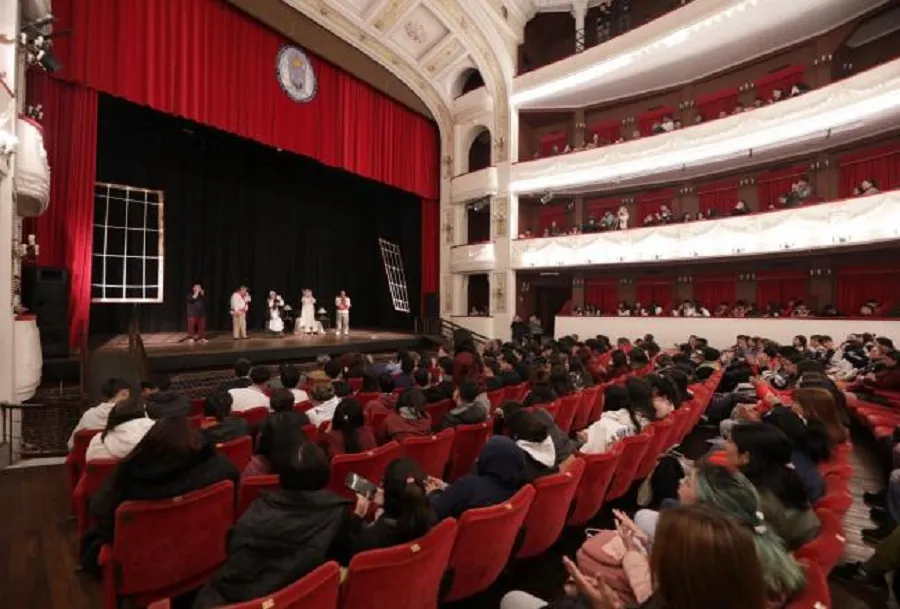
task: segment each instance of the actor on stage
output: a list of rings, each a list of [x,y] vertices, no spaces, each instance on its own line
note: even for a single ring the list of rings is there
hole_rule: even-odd
[[[305,289],[302,294],[301,301],[301,312],[300,316],[295,323],[295,333],[302,332],[308,334],[314,331],[316,327],[315,312],[315,306],[316,301],[310,289]]]
[[[346,292],[342,290],[335,299],[336,311],[336,335],[340,335],[342,332],[345,336],[349,334],[349,316],[351,305],[351,300],[346,294]]]
[[[187,320],[189,339],[190,342],[198,341],[201,343],[206,343],[205,333],[206,327],[205,298],[205,293],[200,283],[193,285],[192,290],[187,299]]]
[[[246,317],[248,312],[251,299],[249,292],[246,286],[241,286],[231,295],[230,307],[233,323],[233,339],[247,339],[247,324]]]
[[[273,289],[269,294],[267,302],[269,313],[269,319],[267,323],[267,329],[276,334],[281,334],[284,330],[284,323],[281,315],[281,311],[284,306],[284,302],[282,297],[276,293]]]

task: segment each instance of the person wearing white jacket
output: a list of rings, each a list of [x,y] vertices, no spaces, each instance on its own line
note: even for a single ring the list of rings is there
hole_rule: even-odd
[[[120,402],[128,398],[130,394],[129,384],[124,379],[112,378],[104,382],[101,391],[104,401],[97,405],[86,410],[72,432],[68,441],[68,449],[72,450],[76,433],[82,430],[102,430],[106,428],[109,415],[116,403]]]
[[[582,453],[593,454],[607,452],[614,444],[622,439],[639,433],[651,421],[643,415],[640,409],[634,406],[625,387],[617,385],[611,385],[606,388],[604,395],[604,411],[600,419],[579,433],[579,439],[584,443],[580,449]]]
[[[139,397],[131,397],[116,405],[109,414],[107,424],[103,432],[94,436],[88,446],[86,453],[86,460],[90,462],[99,459],[111,459],[120,460],[128,456],[155,423],[154,419],[147,418],[144,405]]]

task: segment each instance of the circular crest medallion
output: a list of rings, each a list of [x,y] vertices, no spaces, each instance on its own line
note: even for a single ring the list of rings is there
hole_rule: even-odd
[[[292,99],[299,103],[308,103],[314,98],[317,92],[317,79],[312,64],[304,51],[298,47],[285,45],[279,51],[276,62],[276,72],[279,83],[284,92]]]

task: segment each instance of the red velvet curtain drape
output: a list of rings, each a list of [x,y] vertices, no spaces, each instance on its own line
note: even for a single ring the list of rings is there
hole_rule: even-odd
[[[673,294],[673,285],[671,279],[643,279],[636,282],[635,288],[636,301],[641,303],[642,307],[646,308],[652,303],[660,305],[666,311],[672,310]]]
[[[738,199],[738,183],[735,181],[724,181],[705,185],[699,188],[697,192],[698,194],[699,208],[704,214],[708,214],[709,210],[715,210],[718,216],[729,216]]]
[[[636,198],[637,204],[637,217],[631,219],[629,226],[640,227],[643,223],[645,217],[651,214],[657,214],[660,210],[660,206],[664,204],[668,206],[672,212],[678,215],[679,211],[674,200],[675,193],[674,189],[662,189],[641,194]]]
[[[556,222],[559,230],[568,230],[571,225],[571,219],[569,211],[566,208],[565,204],[561,204],[544,206],[540,207],[538,211],[538,230],[539,234],[551,226],[552,222]]]
[[[65,267],[70,274],[69,309],[69,346],[74,347],[80,345],[81,338],[86,331],[90,311],[94,198],[94,187],[96,168],[97,95],[94,90],[63,82],[42,72],[28,71],[29,104],[42,104],[44,113],[43,124],[44,139],[51,171],[50,203],[47,211],[35,220],[35,231],[40,237],[39,265]]]
[[[781,308],[785,307],[790,299],[807,300],[809,290],[809,277],[801,271],[786,271],[777,270],[773,271],[760,271],[756,273],[757,283],[757,306],[764,312],[771,303]]]
[[[842,156],[838,159],[839,177],[839,197],[848,198],[853,196],[853,190],[864,180],[876,180],[879,190],[884,191],[900,188],[900,143],[871,149],[855,154]]]
[[[836,281],[836,305],[840,311],[850,316],[859,315],[860,306],[870,299],[874,299],[882,304],[882,309],[888,309],[900,302],[900,266],[890,267],[846,267],[838,269]]]
[[[585,280],[585,304],[590,304],[599,307],[603,315],[615,315],[619,303],[618,292],[618,281],[614,279],[589,279]]]
[[[696,104],[697,114],[701,116],[707,121],[716,119],[722,111],[729,115],[733,112],[738,102],[738,91],[735,87],[707,95],[697,99]]]
[[[790,192],[792,184],[801,176],[806,174],[808,167],[801,165],[781,169],[770,171],[759,175],[757,179],[757,187],[759,211],[764,211],[771,206],[777,206],[777,198]]]
[[[279,49],[288,42],[279,35],[221,0],[58,0],[53,4],[59,27],[72,28],[71,36],[56,38],[56,50],[64,66],[61,78],[269,145],[303,155],[429,199],[439,199],[439,137],[434,123],[392,100],[337,67],[313,55],[308,55],[317,79],[317,95],[307,103],[296,103],[283,91],[275,72]]]
[[[437,293],[439,289],[439,281],[440,269],[439,262],[440,240],[440,203],[435,200],[426,199],[422,201],[421,220],[421,290],[423,296],[430,293]],[[422,310],[424,314],[425,308],[423,301]]]
[[[736,277],[733,275],[720,275],[718,276],[698,276],[694,278],[693,285],[693,298],[701,303],[712,313],[718,305],[725,302],[730,305],[734,303],[736,299]]]

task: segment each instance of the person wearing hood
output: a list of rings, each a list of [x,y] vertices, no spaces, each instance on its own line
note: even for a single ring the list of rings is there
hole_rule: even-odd
[[[146,402],[146,415],[152,419],[159,419],[169,416],[182,416],[187,417],[191,415],[192,409],[191,400],[185,395],[171,390],[170,378],[166,375],[161,375],[153,378],[153,380],[141,383],[141,392]]]
[[[186,418],[174,417],[152,422],[152,427],[129,455],[123,460],[91,499],[90,510],[95,520],[95,526],[88,530],[81,542],[81,566],[89,572],[98,572],[97,558],[102,545],[114,542],[115,511],[123,502],[131,500],[157,500],[184,495],[225,480],[238,484],[238,471],[228,458],[218,454],[212,445],[203,441],[199,433],[192,429]]]
[[[583,442],[581,453],[592,454],[606,452],[617,442],[624,438],[639,433],[652,419],[653,411],[648,399],[646,404],[639,406],[630,399],[629,391],[624,387],[617,385],[608,385],[604,392],[604,411],[599,420],[592,424],[586,429],[578,433],[579,440]]]
[[[86,460],[111,459],[119,460],[127,457],[153,426],[155,421],[146,417],[145,406],[141,398],[133,396],[117,404],[110,413],[104,431],[92,437],[86,452]]]
[[[540,477],[556,473],[559,471],[555,446],[553,439],[550,435],[548,425],[533,413],[525,410],[519,410],[508,418],[508,426],[511,437],[523,453],[524,459],[523,482],[529,483]]]
[[[487,420],[488,412],[490,407],[489,402],[485,405],[479,398],[482,394],[476,380],[466,379],[459,384],[454,396],[455,405],[443,418],[440,426],[442,430],[460,425],[481,423]]]
[[[552,415],[546,410],[538,406],[529,409],[530,414],[545,425],[549,436],[554,446],[555,460],[554,465],[558,468],[562,467],[565,462],[571,458],[580,446],[579,442],[573,439],[557,425]],[[511,422],[524,407],[522,403],[509,400],[504,402],[499,409],[495,410],[494,426],[493,435],[500,435],[511,434]]]
[[[307,379],[310,384],[309,396],[315,406],[306,412],[310,422],[317,427],[324,422],[331,421],[334,415],[335,410],[340,402],[340,398],[336,396],[330,377],[324,371],[315,371],[308,375]]]
[[[341,560],[348,553],[351,525],[351,502],[326,489],[330,475],[329,463],[321,449],[311,442],[295,444],[279,474],[280,489],[264,494],[249,506],[233,528],[228,542],[226,562],[216,570],[211,579],[199,592],[193,605],[194,609],[203,609],[247,601],[271,594],[298,580],[328,560]],[[357,500],[356,516],[361,517],[359,505],[368,506],[368,500]]]
[[[427,403],[424,393],[416,386],[403,392],[398,398],[395,410],[386,416],[377,432],[378,441],[382,444],[395,440],[399,441],[411,437],[429,436],[431,433],[432,421],[427,409]]]
[[[466,475],[449,485],[437,479],[429,478],[426,486],[429,491],[429,503],[435,512],[439,521],[449,517],[459,518],[466,510],[499,504],[511,498],[522,485],[525,465],[524,453],[510,437],[494,436],[485,445],[480,452],[476,465],[475,472]]]

